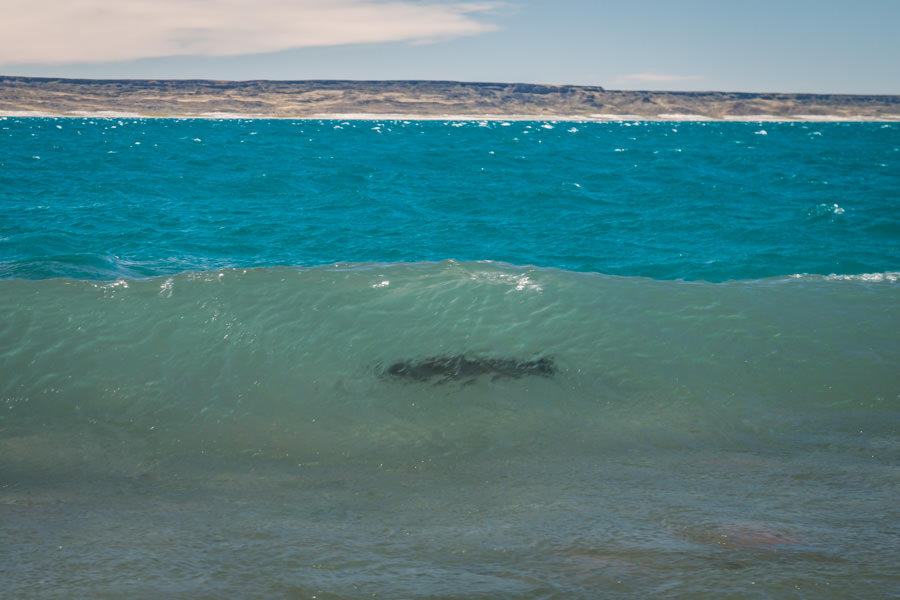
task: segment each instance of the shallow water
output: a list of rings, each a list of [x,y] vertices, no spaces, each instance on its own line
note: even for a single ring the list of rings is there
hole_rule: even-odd
[[[620,171],[606,168],[604,139],[628,139],[634,127],[623,124],[409,124],[31,120],[1,120],[16,141],[3,154],[4,202],[0,304],[0,587],[9,598],[290,597],[305,598],[890,597],[897,588],[900,376],[897,210],[894,171],[871,165],[896,163],[897,131],[874,124],[820,126],[834,140],[819,156],[798,150],[811,133],[786,124],[720,124],[652,124],[633,137],[647,157],[687,129],[687,169],[638,170],[638,188],[674,184],[672,224],[635,188],[585,196],[547,195],[566,159],[579,152],[579,174],[614,180]],[[469,184],[482,205],[463,202],[455,220],[433,207],[467,181],[454,160],[426,167],[400,157],[426,155],[441,137],[447,155],[470,158],[511,143],[513,128],[543,137],[530,148],[547,160],[506,164],[485,188]],[[334,163],[344,174],[308,193],[297,190],[328,170],[312,166],[288,186],[235,185],[242,176],[303,143],[297,132],[342,150]],[[763,210],[756,185],[730,189],[719,206],[693,194],[715,169],[737,181],[744,167],[777,192],[778,210]],[[99,160],[108,147],[124,154],[122,132],[156,144],[175,138],[171,159],[145,158],[131,166]],[[470,369],[423,379],[384,376],[391,366],[435,357],[465,357]],[[775,140],[782,131],[792,141],[770,145],[762,162],[718,164],[735,139]],[[818,182],[785,191],[771,173],[790,169],[807,177],[810,163],[845,193],[836,204]],[[515,190],[512,212],[494,213],[485,199],[496,189]],[[625,241],[626,220],[613,216],[626,205],[644,227]],[[552,373],[505,373],[508,364],[553,364]],[[60,159],[53,167],[15,162],[30,152]],[[56,136],[88,136],[77,153]],[[364,191],[359,218],[343,201]],[[580,203],[585,213],[577,219],[552,219]],[[353,177],[362,164],[380,165],[369,179]],[[181,173],[194,184],[175,188],[166,173]],[[253,140],[254,150],[234,150],[237,139]],[[198,158],[183,148],[205,141]],[[591,143],[569,142],[587,131]]]

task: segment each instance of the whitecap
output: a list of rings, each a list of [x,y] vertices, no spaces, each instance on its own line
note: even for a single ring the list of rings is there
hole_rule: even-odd
[[[95,286],[104,289],[115,289],[120,288],[125,289],[129,288],[128,282],[124,279],[118,279],[118,280],[111,282],[103,284],[95,284]]]
[[[836,203],[821,203],[809,209],[808,213],[810,216],[821,217],[831,215],[840,215],[845,213],[845,209]]]
[[[878,273],[844,274],[837,274],[821,275],[805,273],[792,274],[789,278],[794,279],[802,279],[806,280],[823,279],[829,281],[841,281],[871,283],[896,283],[900,282],[900,272],[892,272],[891,271]]]
[[[871,282],[879,283],[883,282],[896,283],[900,280],[900,273],[896,272],[886,272],[882,273],[867,273],[850,275],[842,274],[832,274],[825,277],[825,279],[833,281],[848,281]]]
[[[174,285],[174,279],[170,277],[166,279],[164,283],[160,285],[160,290],[159,295],[162,297],[169,298],[172,296]]]
[[[527,274],[496,273],[486,272],[473,274],[471,277],[472,280],[494,283],[511,286],[511,291],[533,291],[539,293],[543,291],[542,286],[535,282]]]

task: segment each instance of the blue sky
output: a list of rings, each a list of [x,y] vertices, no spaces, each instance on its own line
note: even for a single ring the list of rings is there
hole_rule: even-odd
[[[185,0],[0,0],[0,74],[58,77],[264,79],[416,79],[600,85],[610,89],[689,90],[885,94],[900,94],[900,0],[619,0]]]

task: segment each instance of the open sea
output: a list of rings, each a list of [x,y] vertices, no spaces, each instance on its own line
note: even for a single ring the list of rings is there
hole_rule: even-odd
[[[295,599],[900,598],[900,123],[731,122],[349,121],[2,118],[0,136],[0,599],[291,598]]]

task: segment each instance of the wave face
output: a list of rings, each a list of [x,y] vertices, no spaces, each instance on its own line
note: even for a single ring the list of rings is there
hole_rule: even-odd
[[[681,591],[713,595],[733,582],[733,567],[769,577],[769,590],[786,591],[798,581],[819,586],[823,562],[832,570],[826,595],[842,596],[865,570],[867,590],[894,589],[893,538],[883,525],[896,510],[900,303],[896,279],[805,277],[711,284],[616,277],[491,263],[350,264],[332,267],[225,270],[108,283],[65,279],[0,281],[3,415],[0,448],[5,501],[16,509],[5,547],[34,553],[47,540],[72,552],[62,564],[16,559],[30,576],[49,569],[61,588],[83,568],[80,552],[98,559],[86,588],[128,596],[146,587],[121,581],[122,569],[138,568],[151,589],[161,589],[170,563],[142,562],[147,553],[187,565],[168,590],[191,593],[217,564],[253,569],[253,575],[230,574],[209,584],[215,592],[329,591],[337,597],[361,597],[360,589],[407,597],[507,594],[524,597],[588,597],[598,588],[620,589],[625,597],[659,588],[686,569],[704,576],[678,585]],[[35,511],[52,514],[34,533]],[[427,376],[399,377],[415,367]]]
[[[716,440],[751,432],[765,422],[767,435],[751,444],[791,443],[797,431],[792,415],[813,419],[844,418],[845,410],[872,411],[870,428],[881,430],[880,412],[895,401],[898,383],[896,326],[900,325],[900,296],[896,277],[879,281],[810,277],[712,284],[625,278],[489,263],[446,262],[409,264],[350,264],[332,267],[229,270],[103,283],[76,280],[6,281],[0,285],[3,326],[5,425],[103,423],[167,430],[254,419],[282,423],[287,432],[309,426],[309,416],[351,423],[334,435],[366,440],[360,429],[391,426],[411,405],[422,429],[404,422],[413,443],[465,443],[473,431],[499,435],[527,424],[564,441],[568,418],[556,429],[539,415],[560,412],[603,428],[603,421],[625,419],[633,426],[659,426],[669,434],[701,434]],[[458,410],[469,411],[499,411],[488,418],[460,419]],[[314,449],[318,457],[345,449],[342,441]]]
[[[604,412],[610,408],[640,420],[664,409],[673,413],[754,408],[776,422],[792,411],[822,416],[849,403],[876,409],[897,392],[895,325],[900,325],[900,298],[896,276],[880,280],[805,277],[713,284],[625,278],[489,263],[349,264],[331,267],[228,270],[102,283],[75,280],[7,281],[1,285],[6,372],[3,396],[21,400],[8,402],[7,425],[21,418],[65,423],[79,417],[93,420],[145,418],[148,426],[235,418],[240,415],[310,413],[310,401],[326,411],[358,413],[372,400],[375,413],[398,397],[461,395],[460,401],[478,408],[487,394],[538,389],[542,407]],[[440,404],[420,410],[436,410],[437,427],[445,431]],[[502,426],[491,418],[481,425],[494,429]],[[464,432],[478,423],[456,423]]]
[[[897,590],[897,475],[900,464],[900,307],[896,195],[897,125],[792,124],[370,123],[359,122],[6,120],[0,191],[5,203],[0,244],[0,589],[17,598],[247,597],[391,598],[885,597]]]
[[[900,174],[900,125],[893,123],[637,123],[234,121],[7,119],[0,121],[0,184],[6,209],[0,239],[0,278],[72,277],[106,279],[142,277],[214,268],[399,261],[488,260],[625,276],[716,281],[773,277],[796,273],[851,274],[898,270],[900,219],[897,208]]]

